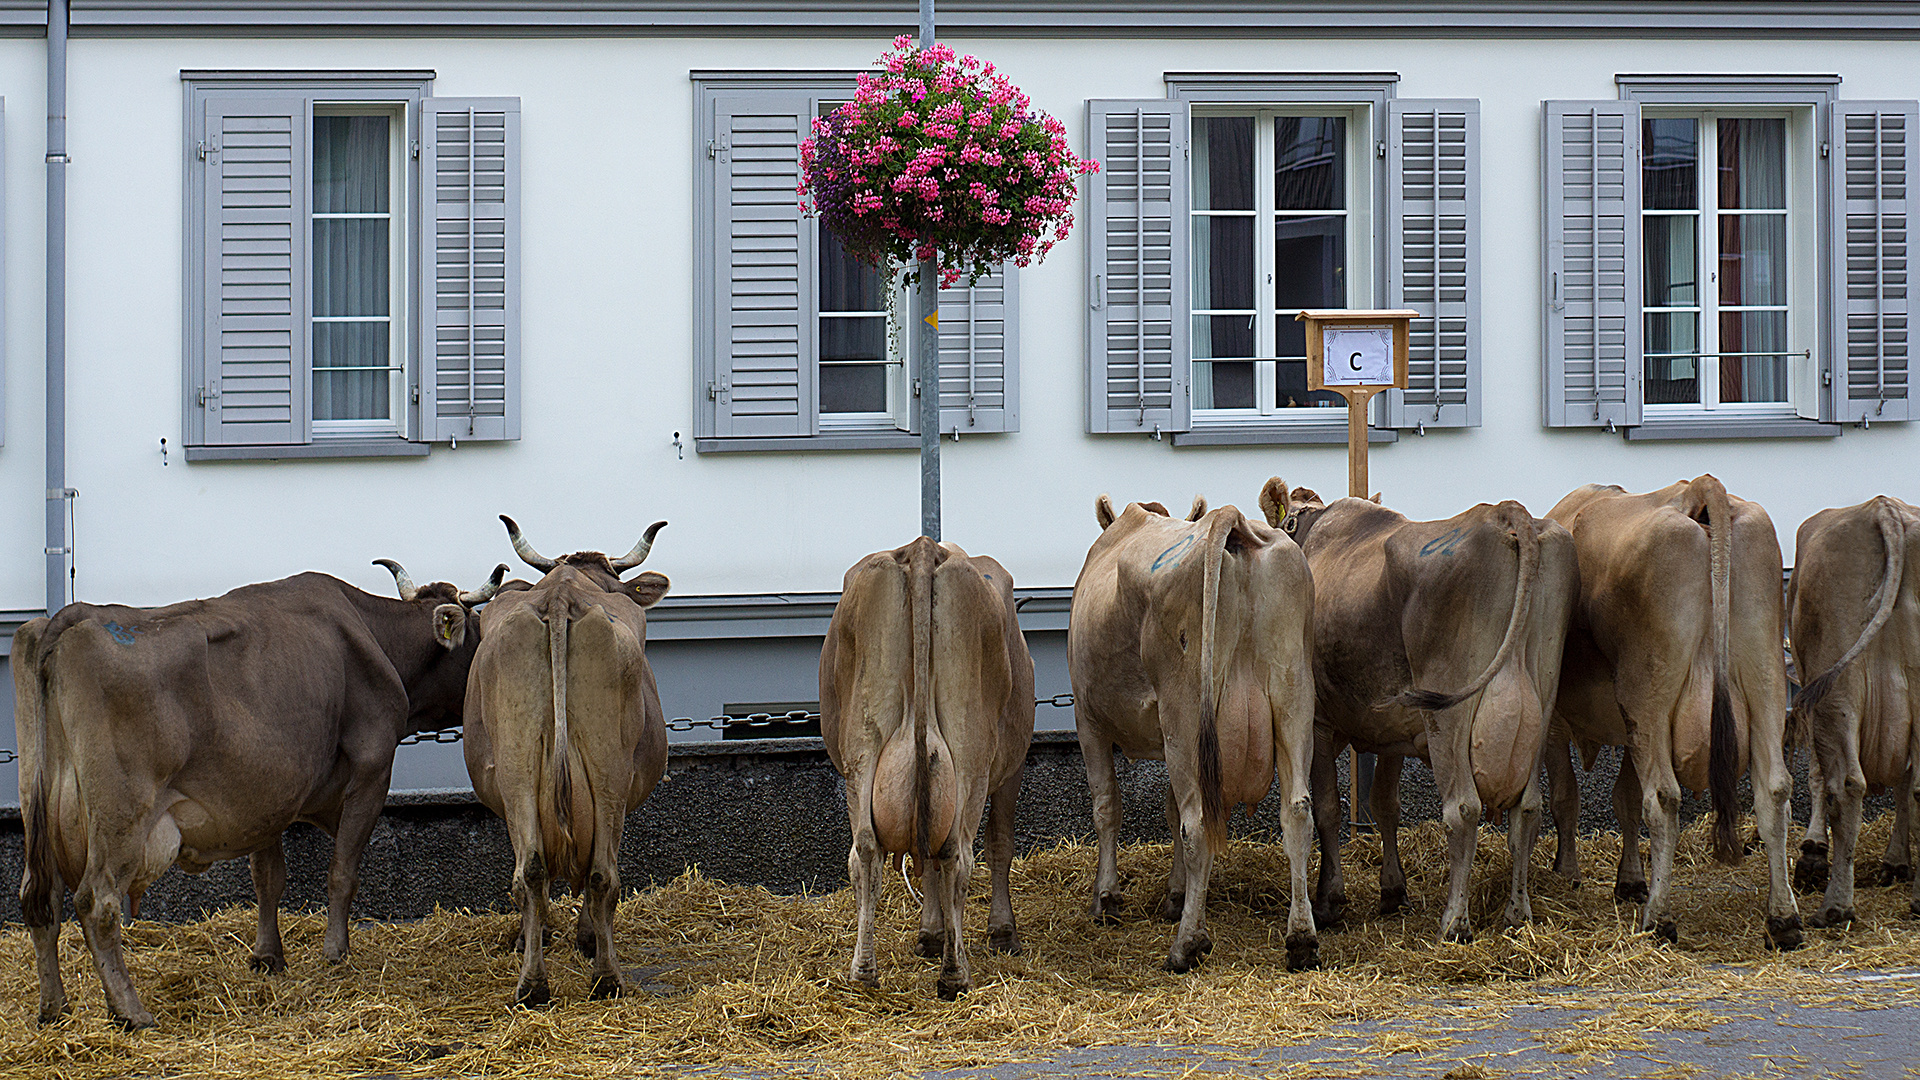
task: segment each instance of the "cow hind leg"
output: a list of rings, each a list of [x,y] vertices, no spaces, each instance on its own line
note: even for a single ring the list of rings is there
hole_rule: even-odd
[[[343,799],[334,839],[334,850],[328,877],[328,923],[323,943],[323,955],[330,964],[344,960],[349,950],[349,929],[351,906],[357,893],[360,859],[383,808],[391,777],[391,754],[383,762],[358,767]]]
[[[870,988],[879,986],[874,949],[874,927],[877,896],[884,868],[881,852],[870,826],[864,830],[856,828],[849,854],[848,871],[856,902],[856,941],[849,971],[851,980]]]
[[[535,845],[529,845],[532,849],[518,859],[512,886],[512,900],[521,911],[521,939],[523,943],[522,971],[516,988],[514,1003],[519,1006],[538,1007],[548,1005],[551,999],[543,946],[551,881],[542,852]]]
[[[253,853],[248,861],[256,896],[257,912],[256,940],[248,964],[253,970],[275,974],[284,972],[286,965],[278,918],[278,905],[284,893],[286,874],[284,852],[281,840],[277,837],[270,845]]]
[[[126,1029],[140,1029],[155,1026],[152,1014],[143,1007],[126,965],[122,942],[122,917],[121,898],[136,878],[148,837],[139,837],[137,843],[129,843],[136,831],[97,817],[89,821],[88,863],[75,894],[75,906],[112,1018]],[[157,828],[171,830],[176,852],[179,837],[170,817],[163,815]],[[126,816],[138,821],[138,813]]]
[[[1382,847],[1382,866],[1380,876],[1380,915],[1385,916],[1398,912],[1406,902],[1407,894],[1405,874],[1398,847],[1398,832],[1401,820],[1399,785],[1404,758],[1397,755],[1381,755],[1376,760],[1370,799],[1370,805]]]
[[[1117,846],[1120,812],[1119,794],[1113,761],[1114,746],[1083,728],[1078,736],[1088,777],[1098,852],[1090,912],[1096,921],[1115,922],[1124,898],[1120,892],[1117,868]]]
[[[1010,897],[1010,869],[1013,856],[1015,815],[1024,766],[1023,761],[1011,777],[990,797],[985,845],[991,877],[992,895],[988,928],[989,948],[994,952],[1018,955],[1022,950]]]
[[[913,953],[923,958],[939,960],[944,956],[945,906],[940,890],[940,880],[933,860],[929,859],[921,869],[920,894],[920,922]],[[903,881],[909,871],[903,869]],[[916,860],[912,866],[921,867]]]
[[[1642,858],[1640,833],[1642,824],[1641,785],[1631,752],[1624,752],[1612,794],[1612,802],[1621,836],[1622,848],[1616,875],[1615,892],[1616,901],[1642,903],[1648,898],[1646,873]]]
[[[1642,913],[1641,928],[1668,942],[1677,942],[1677,927],[1671,913],[1672,869],[1678,841],[1679,785],[1671,770],[1670,753],[1663,748],[1659,751],[1665,760],[1640,762],[1635,771],[1642,777],[1641,805],[1649,833],[1649,875],[1647,899]]]
[[[29,932],[34,947],[39,985],[39,1024],[53,1023],[72,1012],[66,995],[59,967],[58,942],[61,924],[56,920],[48,924],[29,926]]]
[[[1810,813],[1808,827],[1803,837],[1793,876],[1794,888],[1801,893],[1824,892],[1830,871],[1827,812],[1824,795],[1825,786],[1817,742],[1810,738],[1809,775]],[[1818,724],[1821,718],[1817,712],[1808,722]]]
[[[1909,800],[1900,796],[1900,789],[1896,789],[1894,801],[1895,820],[1881,864],[1879,882],[1884,887],[1893,887],[1914,877],[1910,853],[1909,829],[1912,817],[1912,807]],[[1909,761],[1908,787],[1914,782],[1913,770],[1920,765],[1920,761]]]
[[[1170,972],[1183,973],[1198,965],[1213,946],[1205,924],[1205,905],[1213,855],[1211,844],[1204,827],[1200,793],[1196,784],[1181,784],[1177,781],[1180,812],[1179,827],[1174,836],[1174,856],[1176,860],[1185,859],[1185,892],[1182,916],[1174,934],[1166,967]],[[1190,766],[1189,770],[1169,769],[1177,777],[1184,771],[1188,777],[1197,777],[1197,766]]]
[[[1315,737],[1308,777],[1312,824],[1319,843],[1321,859],[1313,897],[1312,914],[1316,928],[1335,927],[1342,921],[1346,904],[1341,866],[1341,835],[1340,806],[1335,761],[1341,749],[1339,744]],[[1283,789],[1286,785],[1284,763],[1281,770]]]
[[[1166,799],[1166,819],[1170,837],[1175,837],[1166,893],[1157,913],[1160,920],[1169,923],[1179,923],[1184,910],[1187,885],[1186,874],[1187,864],[1180,854],[1177,838],[1180,831],[1180,816],[1178,802],[1170,784]]]
[[[1571,743],[1565,722],[1557,719],[1550,724],[1544,750],[1549,800],[1556,833],[1556,850],[1552,870],[1577,888],[1582,881],[1577,848],[1580,807],[1579,780],[1571,759]]]
[[[1827,773],[1826,791],[1822,793],[1829,806],[1831,841],[1831,862],[1828,881],[1820,909],[1807,921],[1815,927],[1838,927],[1855,919],[1854,874],[1854,856],[1862,814],[1862,805],[1866,784],[1857,764],[1847,762],[1852,767],[1832,770]]]
[[[1448,836],[1449,866],[1447,900],[1440,922],[1440,941],[1461,944],[1472,942],[1469,889],[1483,807],[1474,778],[1469,754],[1453,744],[1457,730],[1470,726],[1470,717],[1456,717],[1450,726],[1429,720],[1429,746],[1434,774],[1440,786],[1443,803],[1443,817]]]
[[[947,857],[936,860],[941,878],[939,890],[944,910],[942,969],[937,985],[937,993],[941,1000],[950,1001],[971,990],[970,970],[964,940],[964,902],[974,863],[971,838],[967,837],[963,842],[949,841]]]
[[[1542,826],[1542,803],[1539,770],[1535,769],[1510,820],[1508,835],[1512,877],[1509,902],[1503,916],[1506,926],[1516,927],[1532,923],[1529,889],[1532,853]]]

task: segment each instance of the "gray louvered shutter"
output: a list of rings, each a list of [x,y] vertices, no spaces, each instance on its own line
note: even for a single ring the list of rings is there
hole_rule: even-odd
[[[1186,431],[1190,426],[1190,339],[1188,162],[1189,114],[1184,100],[1089,100],[1090,153],[1101,161],[1101,172],[1088,179],[1089,297],[1089,430],[1095,432]]]
[[[193,404],[188,440],[200,445],[290,445],[309,441],[306,336],[308,259],[307,224],[310,124],[306,99],[299,93],[236,95],[211,94],[206,97],[202,146],[195,160],[201,163],[204,203],[203,319],[197,371],[188,371]]]
[[[1384,426],[1396,428],[1467,427],[1480,425],[1480,247],[1479,102],[1475,100],[1411,100],[1390,100],[1388,112],[1387,215],[1388,282],[1386,307],[1420,311],[1410,326],[1407,388],[1386,394]]]
[[[1004,264],[971,286],[963,283],[939,291],[940,359],[940,430],[942,434],[996,433],[1018,431],[1018,268]],[[913,291],[910,324],[916,335],[925,327],[917,290]],[[917,345],[910,345],[910,355],[918,357]],[[917,408],[911,430],[917,430]]]
[[[510,440],[520,437],[520,102],[518,98],[426,98],[422,103],[422,222],[420,429],[423,441]]]
[[[1909,251],[1910,184],[1920,166],[1916,159],[1916,101],[1839,101],[1834,106],[1833,129],[1838,151],[1829,159],[1835,174],[1834,246],[1841,318],[1836,356],[1844,359],[1844,370],[1832,372],[1830,416],[1839,421],[1906,420],[1915,416],[1911,406]]]
[[[1543,149],[1545,255],[1545,423],[1549,426],[1638,425],[1642,419],[1642,314],[1640,112],[1637,101],[1546,101]]]
[[[715,407],[716,436],[805,436],[817,432],[816,361],[813,285],[816,264],[815,225],[803,217],[796,192],[800,182],[799,145],[810,133],[813,105],[809,93],[722,95],[715,102],[714,168],[714,372],[708,390]]]

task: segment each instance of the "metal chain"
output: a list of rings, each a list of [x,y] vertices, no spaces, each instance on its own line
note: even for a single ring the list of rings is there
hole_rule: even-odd
[[[0,765],[11,764],[18,760],[18,755],[13,749],[0,749]]]
[[[666,720],[668,731],[689,732],[697,728],[719,731],[740,727],[761,728],[777,724],[805,724],[819,721],[820,713],[811,711],[796,710],[781,714],[756,713],[738,717],[720,716],[708,718],[679,717]],[[449,744],[462,741],[463,728],[456,726],[433,731],[414,733],[402,739],[399,745],[413,745],[426,743]],[[1063,693],[1035,700],[1036,707],[1073,708],[1074,694]],[[0,750],[0,765],[12,760],[12,752]]]

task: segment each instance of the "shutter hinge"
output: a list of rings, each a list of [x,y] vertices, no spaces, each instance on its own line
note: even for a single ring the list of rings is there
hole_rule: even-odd
[[[419,139],[414,139],[409,141],[410,154],[411,158],[416,160],[420,158],[421,154],[421,144]]]
[[[199,140],[196,145],[197,156],[201,161],[205,161],[209,158],[210,148],[207,140]]]
[[[707,387],[710,400],[717,400],[730,392],[730,376],[724,375],[717,380],[710,380]]]
[[[208,407],[211,399],[216,399],[221,395],[218,386],[212,385],[203,385],[197,388],[196,395],[197,403],[202,407]]]
[[[1824,159],[1830,157],[1830,143],[1826,141],[1821,141],[1820,146],[1819,155]]]
[[[414,384],[410,389],[410,402],[416,404],[421,400],[420,388],[418,384]]]
[[[708,155],[711,159],[723,160],[722,155],[731,151],[731,139],[730,134],[723,134],[714,140],[710,140],[707,144]]]
[[[1376,145],[1376,157],[1383,159],[1387,156],[1388,145],[1385,140],[1379,140]]]
[[[1833,381],[1833,373],[1831,367],[1827,367],[1822,370],[1822,386],[1831,386]]]

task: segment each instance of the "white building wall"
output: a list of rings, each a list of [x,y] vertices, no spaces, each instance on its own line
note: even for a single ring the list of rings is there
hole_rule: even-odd
[[[859,555],[905,542],[918,528],[918,470],[912,451],[701,455],[692,452],[692,69],[854,69],[872,62],[885,40],[604,39],[186,40],[76,38],[70,60],[68,484],[83,493],[75,506],[78,597],[151,605],[317,568],[383,593],[392,584],[371,558],[397,557],[419,578],[475,583],[510,553],[495,514],[512,513],[543,552],[626,547],[655,518],[670,519],[649,565],[672,577],[676,594],[832,591]],[[434,450],[426,459],[186,463],[181,445],[183,68],[316,69],[433,68],[435,94],[521,97],[524,140],[523,439]],[[1920,424],[1849,428],[1841,438],[1632,444],[1596,431],[1549,431],[1541,425],[1540,101],[1551,98],[1614,98],[1616,72],[1840,73],[1843,98],[1915,97],[1920,44],[1870,41],[1402,40],[1236,40],[953,40],[953,46],[994,60],[1083,143],[1086,98],[1164,96],[1163,71],[1397,71],[1400,97],[1478,97],[1482,108],[1484,324],[1483,425],[1372,448],[1372,482],[1389,504],[1419,518],[1446,517],[1476,502],[1517,497],[1537,513],[1589,480],[1643,490],[1709,471],[1770,510],[1791,563],[1793,530],[1812,512],[1884,492],[1920,499]],[[1070,586],[1096,532],[1091,505],[1098,492],[1183,506],[1195,491],[1248,509],[1269,474],[1334,495],[1344,491],[1343,447],[1174,447],[1140,437],[1085,434],[1086,248],[1078,235],[1021,278],[1022,432],[943,443],[946,537],[1005,562],[1021,586]],[[0,40],[0,94],[7,96],[7,444],[0,453],[0,609],[37,607],[43,598],[41,419],[44,43]]]

